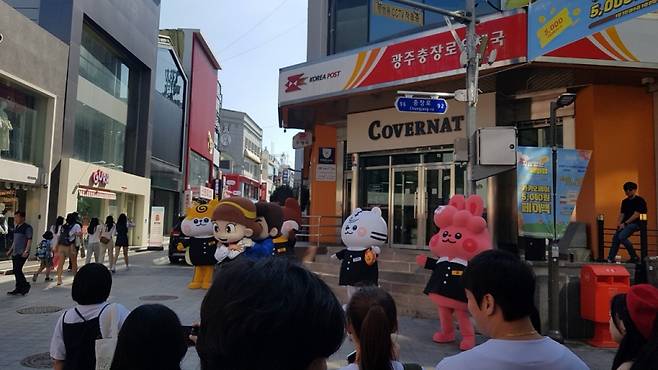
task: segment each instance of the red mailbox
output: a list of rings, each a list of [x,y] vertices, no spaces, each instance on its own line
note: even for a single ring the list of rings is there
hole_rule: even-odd
[[[610,315],[609,313],[611,300],[615,295],[628,292],[630,288],[630,275],[626,268],[620,265],[608,264],[594,264],[582,266],[580,280],[581,281],[580,294],[581,314],[582,318],[593,321],[595,326],[594,337],[588,341],[591,345],[599,347],[613,348],[617,346],[610,336],[608,323]]]

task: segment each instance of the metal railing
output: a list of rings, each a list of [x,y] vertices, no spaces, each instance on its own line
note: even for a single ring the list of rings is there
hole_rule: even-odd
[[[297,240],[306,240],[310,244],[314,238],[317,246],[320,247],[321,239],[330,237],[335,238],[335,242],[339,242],[340,238],[340,229],[342,225],[342,217],[338,216],[308,215],[310,216],[302,216],[302,223],[300,226],[300,231],[296,234]]]
[[[635,278],[635,282],[647,282],[647,267],[648,257],[658,255],[658,229],[648,229],[647,224],[647,214],[641,214],[639,221],[639,233],[635,233],[629,238],[634,246],[640,245],[640,259],[637,265]],[[606,241],[610,242],[618,229],[612,228],[606,228],[604,224],[605,220],[604,215],[598,215],[597,220],[598,250],[597,262],[606,262],[606,253],[611,248],[606,245]]]

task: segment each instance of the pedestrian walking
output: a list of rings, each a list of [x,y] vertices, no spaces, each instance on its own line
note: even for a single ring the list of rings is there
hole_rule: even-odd
[[[129,269],[128,248],[129,248],[128,235],[128,231],[129,225],[128,220],[126,215],[122,213],[118,216],[116,227],[116,235],[115,248],[114,263],[112,266],[112,273],[116,272],[116,264],[118,260],[121,250],[123,250],[124,261],[127,269]]]
[[[59,255],[57,251],[57,246],[62,227],[65,221],[64,217],[58,216],[56,219],[55,224],[51,225],[49,229],[53,234],[53,255],[54,253],[53,261],[53,265],[55,269],[58,265],[59,261]]]
[[[120,330],[114,355],[111,370],[181,370],[180,365],[188,349],[187,342],[184,337],[185,332],[176,313],[166,306],[159,304],[150,304],[137,307],[127,317]]]
[[[100,257],[100,250],[101,246],[100,239],[102,232],[102,228],[99,224],[99,219],[94,217],[91,220],[87,229],[87,236],[88,234],[87,244],[86,248],[87,252],[85,264],[89,264],[91,260],[92,252],[93,254],[95,263],[99,263]]]
[[[221,369],[242,370],[265,369],[296,369],[303,370],[326,369],[326,359],[339,349],[344,339],[345,331],[344,312],[339,302],[328,286],[318,277],[304,267],[282,258],[270,258],[254,261],[245,258],[231,263],[219,271],[217,280],[212,284],[201,305],[199,334],[196,346],[202,370]]]
[[[399,348],[392,339],[392,335],[398,331],[398,324],[396,304],[391,295],[379,287],[367,286],[356,291],[351,298],[346,308],[347,332],[356,348],[354,362],[340,370],[384,369],[391,370],[422,369],[418,364],[403,364],[398,361],[399,355]]]
[[[83,236],[83,225],[80,220],[78,212],[73,212],[72,214],[76,224],[80,227],[80,232],[75,235],[74,244],[73,242],[74,247],[73,251],[75,254],[74,256],[70,256],[69,259],[68,271],[72,271],[74,262],[73,261],[75,258],[75,265],[77,269],[77,258],[79,253],[82,258],[85,258],[85,249],[80,247],[84,246],[82,242]],[[75,269],[74,273],[78,271]]]
[[[16,283],[15,288],[13,291],[8,292],[9,295],[16,295],[20,294],[24,296],[29,292],[30,286],[25,277],[23,271],[23,267],[29,256],[33,235],[33,230],[31,226],[25,222],[25,213],[22,211],[16,211],[14,214],[14,221],[13,242],[11,247],[7,253],[12,259],[12,268]]]
[[[108,259],[112,272],[114,269],[114,243],[113,238],[116,233],[116,225],[112,216],[111,215],[106,217],[106,221],[102,228],[102,231],[100,237],[100,258],[99,263],[103,264],[105,259],[105,255],[108,254]]]
[[[535,295],[535,277],[532,269],[515,255],[501,250],[489,250],[481,253],[472,259],[463,273],[463,282],[467,298],[468,309],[481,333],[491,339],[472,349],[444,359],[437,365],[436,370],[454,369],[521,370],[525,369],[544,370],[585,370],[590,368],[566,347],[551,339],[540,335],[533,326],[531,318],[535,309],[534,299]]]
[[[57,252],[59,256],[57,270],[57,285],[62,285],[62,280],[63,266],[67,258],[71,259],[72,269],[77,274],[77,255],[75,251],[75,239],[77,235],[81,234],[81,227],[76,221],[74,214],[68,214],[66,218],[65,224],[61,227],[59,237],[57,243]]]
[[[54,361],[54,369],[58,370],[67,369],[94,369],[96,364],[95,340],[109,338],[112,332],[118,332],[130,312],[121,304],[107,302],[112,287],[112,277],[108,269],[104,265],[93,263],[81,267],[74,278],[71,294],[77,305],[65,311],[60,317],[55,326],[50,346],[50,354]]]
[[[620,212],[617,222],[617,229],[613,237],[611,246],[608,257],[607,262],[614,263],[621,242],[628,252],[630,258],[627,263],[637,263],[639,259],[631,242],[629,239],[632,234],[639,230],[640,215],[647,212],[647,204],[645,200],[637,194],[638,187],[636,183],[630,182],[626,182],[623,187],[626,197],[621,203]]]
[[[610,320],[610,330],[612,338],[620,345],[613,361],[612,370],[645,370],[658,368],[658,289],[648,284],[639,284],[631,287],[628,293],[616,295],[611,301]]]
[[[42,235],[42,239],[37,248],[36,256],[40,262],[40,266],[37,272],[33,276],[31,281],[36,282],[40,273],[45,269],[46,273],[45,281],[47,282],[52,280],[50,277],[50,273],[52,269],[53,265],[53,239],[54,237],[51,231],[47,231]]]

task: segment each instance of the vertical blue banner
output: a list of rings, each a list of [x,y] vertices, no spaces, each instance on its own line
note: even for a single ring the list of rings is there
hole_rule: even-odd
[[[558,240],[563,236],[568,226],[579,195],[584,177],[586,173],[591,156],[591,151],[586,150],[564,149],[558,149],[557,156],[557,180],[556,184],[557,192],[557,224]]]
[[[553,172],[551,148],[541,147],[518,147],[517,180],[518,231],[520,236],[553,239],[552,189],[553,179]]]

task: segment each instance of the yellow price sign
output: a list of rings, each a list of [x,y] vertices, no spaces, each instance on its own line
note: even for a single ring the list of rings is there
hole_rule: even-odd
[[[537,36],[539,40],[540,45],[543,49],[546,45],[561,34],[569,27],[573,24],[573,21],[569,14],[568,8],[564,8],[560,11],[556,15],[537,31]]]

